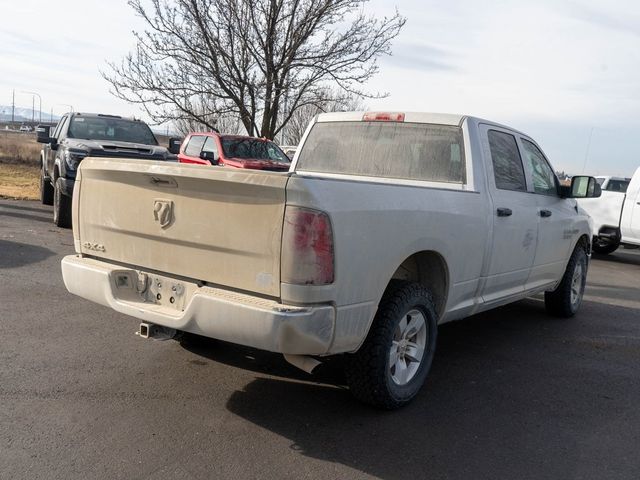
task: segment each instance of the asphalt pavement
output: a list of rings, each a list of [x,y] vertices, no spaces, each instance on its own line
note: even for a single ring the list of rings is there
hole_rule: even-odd
[[[541,299],[530,299],[441,327],[438,350],[428,382],[411,406],[395,412],[381,412],[357,403],[344,387],[338,359],[327,363],[313,377],[298,371],[277,355],[210,340],[164,341],[143,340],[134,335],[138,321],[67,293],[60,274],[60,258],[73,252],[72,232],[54,227],[50,208],[34,202],[0,200],[0,479],[367,479],[639,479],[640,471],[640,251],[624,250],[591,261],[586,299],[577,317],[565,321],[547,317]]]

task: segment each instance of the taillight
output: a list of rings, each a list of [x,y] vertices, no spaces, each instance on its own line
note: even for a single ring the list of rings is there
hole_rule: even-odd
[[[334,260],[333,235],[330,219],[326,213],[319,211],[292,206],[288,206],[285,211],[282,246],[282,267],[281,276],[282,282],[294,284],[311,285],[323,285],[333,283],[334,279]]]
[[[400,122],[404,122],[405,118],[405,114],[397,112],[396,113],[388,112],[368,112],[363,115],[363,121],[377,121]]]

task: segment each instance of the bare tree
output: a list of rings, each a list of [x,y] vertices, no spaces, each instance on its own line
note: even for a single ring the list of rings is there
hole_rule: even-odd
[[[335,86],[339,92],[366,97],[377,97],[385,94],[365,92],[362,87],[378,70],[377,57],[390,53],[391,41],[397,36],[406,20],[396,11],[394,16],[377,19],[363,13],[368,0],[129,0],[129,4],[146,23],[145,32],[135,32],[138,47],[118,64],[112,63],[103,75],[111,84],[113,93],[119,98],[141,105],[152,119],[159,123],[184,119],[194,120],[213,129],[212,119],[236,114],[249,134],[274,138],[297,110],[308,105],[316,106],[336,99],[327,97],[328,85]],[[284,113],[284,98],[289,103]]]
[[[286,145],[297,145],[302,137],[311,120],[317,115],[325,112],[348,111],[361,111],[367,108],[363,97],[357,95],[335,91],[328,91],[324,96],[330,100],[321,101],[316,104],[308,104],[300,107],[292,113],[288,122],[282,130],[282,139],[281,144]]]
[[[177,111],[174,114],[173,124],[176,131],[181,135],[185,135],[191,132],[200,132],[216,130],[222,133],[235,134],[245,134],[247,133],[238,115],[233,113],[220,114],[216,112],[211,112],[208,107],[208,103],[205,98],[200,98],[192,103],[192,107],[194,115],[186,115]]]

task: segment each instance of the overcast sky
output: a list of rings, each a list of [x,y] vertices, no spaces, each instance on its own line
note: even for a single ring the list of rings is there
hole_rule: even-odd
[[[527,1],[427,0],[371,0],[369,13],[377,15],[391,14],[396,5],[409,22],[394,43],[393,56],[381,59],[379,75],[368,85],[371,91],[389,92],[389,98],[367,102],[372,109],[432,111],[471,114],[504,123],[528,133],[540,143],[556,169],[576,173],[584,173],[630,175],[640,164],[640,1],[545,0]],[[112,97],[98,71],[105,68],[105,60],[117,60],[134,47],[131,31],[142,26],[124,0],[0,0],[0,105],[10,105],[12,88],[16,90],[16,105],[30,107],[32,96],[20,92],[32,90],[41,94],[44,112],[62,113],[70,103],[78,110],[142,116],[138,109]]]

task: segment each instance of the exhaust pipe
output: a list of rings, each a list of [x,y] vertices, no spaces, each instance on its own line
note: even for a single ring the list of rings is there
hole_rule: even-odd
[[[176,329],[171,328],[153,324],[144,322],[139,324],[139,330],[135,334],[141,337],[146,339],[150,338],[156,340],[168,340],[174,338],[177,332]]]
[[[292,365],[310,374],[312,374],[315,368],[319,366],[321,362],[312,357],[304,355],[283,354],[286,361]]]

